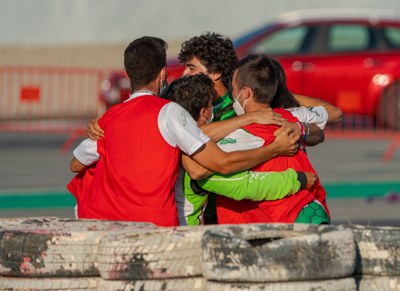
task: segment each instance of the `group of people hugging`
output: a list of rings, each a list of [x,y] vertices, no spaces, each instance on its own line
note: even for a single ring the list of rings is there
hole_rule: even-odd
[[[70,167],[76,174],[67,187],[76,199],[76,218],[83,218],[151,222],[159,226],[198,225],[205,224],[270,223],[274,222],[327,224],[331,222],[325,191],[307,156],[306,147],[316,145],[324,141],[324,129],[326,125],[338,123],[342,118],[342,110],[324,100],[293,94],[287,88],[284,69],[276,59],[265,54],[251,54],[239,60],[230,39],[217,33],[208,32],[183,42],[177,59],[185,66],[183,76],[167,84],[166,42],[159,38],[146,36],[133,40],[124,51],[125,72],[131,83],[131,95],[129,99],[108,109],[102,116],[88,123],[88,138],[82,141],[74,151]],[[315,214],[311,218],[304,209],[312,207]]]

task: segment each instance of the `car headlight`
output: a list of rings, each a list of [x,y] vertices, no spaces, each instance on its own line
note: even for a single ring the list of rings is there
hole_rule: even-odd
[[[389,84],[390,79],[388,75],[384,74],[375,74],[373,78],[373,83],[376,85],[381,86],[385,86]]]

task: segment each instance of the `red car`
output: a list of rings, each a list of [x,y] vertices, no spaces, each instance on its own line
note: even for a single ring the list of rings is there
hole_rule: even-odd
[[[277,20],[266,25],[235,40],[234,44],[239,58],[251,53],[265,53],[276,57],[282,64],[286,72],[289,89],[295,93],[324,99],[338,106],[347,114],[373,117],[380,124],[395,128],[400,128],[400,18],[396,18],[393,11],[358,10],[315,10],[291,12],[280,15]],[[176,63],[169,64],[169,76],[175,78],[181,76],[183,70],[182,66]]]

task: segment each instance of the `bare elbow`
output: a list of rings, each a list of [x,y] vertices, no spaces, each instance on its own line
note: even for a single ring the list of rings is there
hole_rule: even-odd
[[[86,166],[81,163],[75,158],[73,158],[70,163],[70,171],[76,173],[78,173],[82,171],[85,167]]]
[[[329,124],[337,124],[341,122],[343,118],[343,112],[340,108],[336,107],[335,108],[335,109],[330,112],[329,120]]]

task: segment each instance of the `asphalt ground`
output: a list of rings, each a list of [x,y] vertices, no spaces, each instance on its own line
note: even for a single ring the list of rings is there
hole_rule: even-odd
[[[383,161],[383,155],[394,140],[372,135],[366,138],[335,138],[328,135],[324,143],[317,146],[308,148],[308,155],[327,192],[327,199],[334,224],[348,223],[359,224],[400,226],[400,145],[388,161]],[[73,208],[75,201],[72,195],[68,193],[65,186],[73,176],[69,169],[69,162],[72,156],[72,149],[79,143],[82,138],[78,138],[67,151],[61,152],[69,135],[64,134],[0,132],[0,218],[11,217],[53,216],[65,218],[73,217]]]

